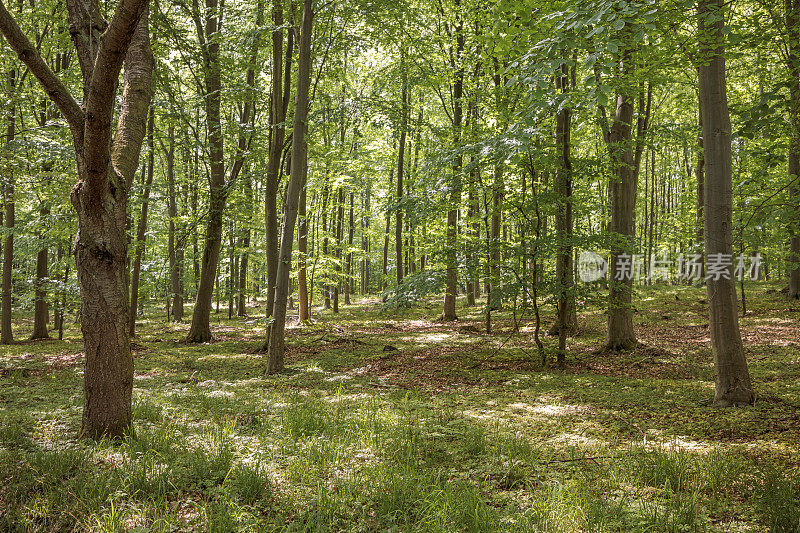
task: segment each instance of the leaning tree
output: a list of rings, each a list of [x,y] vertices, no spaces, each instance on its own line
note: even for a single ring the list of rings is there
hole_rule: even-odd
[[[80,66],[83,92],[80,104],[45,61],[0,0],[0,30],[12,48],[60,110],[71,131],[75,153],[78,179],[69,196],[79,219],[74,245],[74,253],[81,292],[81,326],[85,349],[84,402],[81,437],[121,437],[130,428],[133,364],[128,326],[129,309],[127,259],[126,206],[145,131],[146,118],[152,95],[151,80],[154,61],[149,41],[148,0],[120,0],[110,21],[105,20],[98,0],[67,0],[69,29]],[[124,64],[122,100],[114,133],[112,128],[120,74]]]

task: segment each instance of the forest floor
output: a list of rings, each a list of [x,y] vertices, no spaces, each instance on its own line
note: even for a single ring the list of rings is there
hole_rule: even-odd
[[[787,301],[774,284],[748,287],[748,314],[740,323],[758,398],[752,407],[722,410],[712,407],[713,373],[703,288],[670,286],[637,289],[635,325],[642,346],[624,355],[595,353],[605,337],[605,313],[593,305],[579,314],[580,334],[569,342],[566,370],[542,369],[527,318],[515,334],[510,310],[497,313],[493,335],[484,334],[480,309],[459,308],[458,323],[439,323],[440,300],[425,301],[410,309],[383,309],[377,300],[360,300],[337,314],[316,309],[314,325],[288,327],[287,373],[264,377],[264,357],[252,352],[265,332],[261,318],[227,318],[226,309],[213,316],[215,343],[184,345],[187,324],[169,324],[153,309],[139,324],[135,346],[134,435],[121,443],[76,442],[82,404],[82,348],[77,327],[72,324],[63,341],[24,342],[0,349],[0,531],[427,531],[799,531],[800,522],[800,303]],[[30,316],[19,316],[15,324],[17,339],[30,331]],[[549,353],[556,339],[544,338]]]

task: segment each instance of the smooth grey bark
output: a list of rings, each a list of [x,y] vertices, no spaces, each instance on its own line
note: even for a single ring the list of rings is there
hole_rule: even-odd
[[[298,212],[301,189],[307,175],[307,117],[309,109],[309,91],[311,79],[311,37],[313,26],[313,0],[304,0],[302,20],[299,38],[298,73],[292,136],[292,154],[290,175],[285,198],[283,227],[281,233],[280,255],[276,279],[275,298],[272,321],[269,329],[267,373],[272,374],[282,371],[284,367],[285,341],[285,325],[292,254],[295,226]]]
[[[790,95],[789,104],[789,117],[791,126],[788,153],[788,171],[790,183],[790,196],[794,204],[795,219],[790,229],[790,260],[796,263],[800,263],[800,178],[800,0],[785,0],[786,18],[786,25],[788,37],[788,78]],[[788,294],[790,298],[800,298],[800,264],[790,271]]]
[[[699,81],[699,90],[703,113],[703,130],[705,165],[704,237],[706,256],[710,262],[714,258],[732,257],[732,172],[731,131],[726,84],[723,0],[699,0],[698,13],[701,63]],[[722,407],[750,404],[754,395],[740,335],[737,308],[737,300],[732,268],[728,268],[728,276],[709,276],[706,281],[709,310],[709,326],[715,369],[715,405]]]
[[[135,325],[139,303],[139,284],[142,259],[146,248],[146,232],[149,207],[149,197],[154,175],[154,109],[151,108],[148,123],[147,143],[148,147],[148,158],[146,170],[146,180],[144,186],[141,213],[138,223],[135,245],[135,253],[130,281],[131,285],[131,305],[129,321],[129,332],[131,336],[135,336]]]

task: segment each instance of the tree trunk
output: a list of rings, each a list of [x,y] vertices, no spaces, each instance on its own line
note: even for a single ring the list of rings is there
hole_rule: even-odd
[[[285,122],[289,96],[288,91],[291,84],[291,67],[293,48],[293,31],[287,32],[287,47],[285,60],[283,54],[283,1],[274,0],[272,12],[274,27],[272,34],[272,79],[270,116],[270,134],[269,153],[265,186],[266,245],[267,271],[267,289],[266,318],[271,317],[273,312],[276,279],[279,256],[278,215],[277,202],[280,171],[285,135]],[[285,73],[280,67],[285,62]]]
[[[12,298],[13,262],[15,219],[15,186],[13,173],[9,171],[4,190],[4,202],[5,214],[4,221],[6,233],[3,245],[2,303],[2,308],[0,318],[0,344],[13,344],[12,319]],[[11,105],[8,113],[6,142],[10,143],[15,138],[15,113],[13,105]],[[10,70],[9,75],[9,86],[13,92],[16,77],[15,70]]]
[[[200,17],[200,13],[195,13],[197,31],[203,51],[204,73],[204,84],[203,88],[209,148],[209,178],[210,196],[204,248],[200,266],[200,279],[197,291],[190,329],[186,339],[190,344],[211,341],[210,316],[215,278],[217,274],[221,245],[223,218],[226,199],[224,144],[220,115],[222,85],[219,43],[217,33],[221,25],[222,13],[217,0],[206,0],[206,17],[204,29]]]
[[[289,279],[295,226],[301,189],[307,175],[307,146],[306,142],[309,88],[311,79],[311,36],[313,25],[313,0],[304,0],[301,31],[299,40],[298,71],[295,112],[293,125],[291,170],[285,198],[284,221],[281,235],[280,256],[276,281],[275,300],[273,311],[273,319],[269,330],[268,361],[267,372],[271,374],[282,371],[284,367],[286,306],[288,297]]]
[[[252,177],[249,167],[245,174],[244,187],[246,202],[247,218],[242,237],[241,245],[240,268],[239,267],[238,281],[237,316],[242,317],[247,316],[246,305],[248,269],[251,235],[251,225],[252,219],[250,215],[254,203],[253,192]]]
[[[616,242],[613,244],[609,269],[610,279],[609,290],[608,328],[605,350],[615,351],[632,349],[638,344],[633,327],[632,302],[633,269],[627,268],[621,256],[631,256],[627,259],[632,261],[635,230],[635,206],[637,185],[634,148],[632,142],[633,100],[630,95],[630,89],[623,87],[617,98],[616,112],[607,138],[613,174],[610,184],[611,208],[612,212],[610,230]],[[629,80],[633,69],[630,48],[622,53],[621,79]]]
[[[558,246],[558,252],[556,260],[556,273],[558,297],[557,308],[558,315],[557,326],[559,341],[557,360],[559,368],[565,368],[566,346],[567,333],[573,333],[577,324],[570,322],[570,315],[575,312],[574,298],[571,293],[574,283],[573,275],[572,218],[572,166],[570,150],[571,146],[571,109],[563,104],[556,115],[556,145],[558,153],[558,168],[556,173],[555,188],[559,203],[556,212],[556,227]],[[562,65],[562,75],[557,78],[557,90],[566,95],[569,85],[569,70],[567,65]]]
[[[391,215],[388,204],[386,207],[386,220],[384,238],[383,254],[382,273],[382,283],[381,288],[383,292],[382,300],[384,303],[387,299],[388,283],[387,277],[388,273],[389,234],[390,236]],[[392,189],[394,178],[394,169],[390,169],[389,189]]]
[[[407,73],[405,67],[405,60],[406,50],[403,48],[400,55],[401,83],[401,117],[399,147],[398,152],[396,193],[397,207],[395,215],[395,237],[396,259],[396,279],[398,286],[402,283],[403,275],[403,209],[402,205],[404,186],[404,173],[405,167],[404,163],[405,155],[408,116],[407,107],[408,100],[407,87]]]
[[[183,247],[180,245],[176,246],[176,232],[177,202],[175,186],[174,163],[174,151],[175,145],[174,126],[170,125],[168,129],[168,146],[166,155],[167,163],[166,173],[168,194],[168,214],[169,218],[168,237],[170,292],[172,311],[172,319],[177,322],[181,321],[183,317],[183,297],[181,287],[181,273],[177,249]]]
[[[298,316],[300,322],[306,322],[310,320],[310,306],[308,288],[306,267],[307,259],[308,224],[307,215],[307,186],[305,176],[301,188],[298,212],[299,221],[298,222],[298,297],[299,301]]]
[[[354,192],[351,190],[350,195],[349,222],[348,239],[348,249],[346,259],[346,267],[344,284],[345,298],[345,305],[351,305],[351,299],[352,267],[352,249],[354,238]]]
[[[337,196],[336,213],[337,213],[335,234],[336,240],[336,268],[335,266],[336,276],[333,285],[333,313],[339,313],[339,288],[341,283],[342,261],[343,245],[342,247],[343,237],[344,211],[345,192],[343,187],[339,187]]]
[[[139,283],[142,258],[146,247],[146,234],[149,200],[149,195],[154,173],[154,148],[153,144],[154,132],[154,109],[151,109],[148,121],[148,160],[146,174],[146,182],[144,186],[141,214],[138,224],[135,247],[135,255],[131,278],[131,310],[129,320],[129,331],[131,336],[135,336],[135,324],[137,315]]]
[[[700,69],[699,89],[703,112],[703,131],[706,172],[705,180],[704,231],[706,256],[710,262],[719,260],[721,264],[730,263],[732,258],[732,177],[731,132],[726,83],[723,27],[724,23],[723,0],[699,0],[698,8],[700,47],[702,62]],[[709,276],[706,282],[709,307],[709,325],[715,368],[715,405],[722,407],[749,404],[753,399],[753,391],[740,336],[735,287],[730,266],[727,266],[727,275]]]
[[[457,284],[458,279],[457,268],[457,232],[458,210],[461,199],[461,174],[463,163],[463,156],[459,151],[455,157],[450,194],[450,204],[447,217],[446,250],[446,284],[442,320],[447,321],[457,321],[456,308]],[[460,150],[463,109],[464,70],[461,63],[464,46],[463,23],[460,13],[460,0],[455,0],[457,16],[455,32],[456,38],[456,48],[454,56],[451,60],[451,66],[455,71],[455,81],[453,89],[453,145],[456,150]]]
[[[788,37],[788,61],[790,98],[789,103],[789,112],[791,128],[788,153],[788,171],[790,183],[790,195],[793,202],[793,210],[796,216],[800,219],[800,0],[786,0],[786,22]],[[800,221],[796,218],[790,229],[790,260],[796,265],[790,272],[788,294],[790,298],[800,298]]]

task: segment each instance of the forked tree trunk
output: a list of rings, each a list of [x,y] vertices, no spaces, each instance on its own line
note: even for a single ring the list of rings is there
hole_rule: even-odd
[[[269,329],[267,372],[271,374],[282,371],[284,367],[285,337],[285,325],[293,242],[300,194],[307,172],[307,148],[306,139],[309,104],[309,90],[311,78],[311,36],[313,25],[313,0],[304,0],[302,20],[299,41],[297,92],[292,137],[292,158],[290,175],[285,198],[284,221],[281,236],[280,256],[276,281],[275,300],[272,323]]]
[[[75,257],[81,292],[81,324],[86,362],[84,376],[84,407],[80,436],[95,438],[123,436],[130,428],[133,363],[130,351],[126,219],[126,200],[133,174],[137,166],[151,94],[150,84],[153,62],[150,50],[146,0],[121,0],[100,42],[100,14],[98,4],[93,2],[89,7],[68,3],[70,27],[82,73],[85,91],[83,106],[79,105],[59,79],[52,72],[2,3],[0,3],[0,29],[11,46],[59,108],[69,125],[75,147],[78,181],[71,191],[71,200],[78,216],[78,230],[75,240]],[[112,146],[112,125],[119,73],[124,61],[125,67],[122,105]]]
[[[709,261],[732,261],[732,176],[731,127],[726,88],[723,0],[699,0],[698,5],[699,33],[701,58],[699,89],[703,113],[703,131],[706,172],[705,181],[705,225],[704,236],[706,256]],[[709,325],[715,368],[715,405],[722,407],[750,404],[753,399],[753,390],[743,349],[738,320],[736,293],[732,269],[729,265],[726,275],[709,277],[706,281],[709,310]]]

